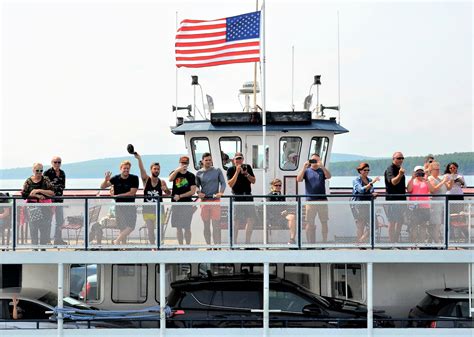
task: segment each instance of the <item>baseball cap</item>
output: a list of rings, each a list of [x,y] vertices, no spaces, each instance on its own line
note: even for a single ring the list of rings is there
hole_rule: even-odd
[[[187,163],[188,163],[188,165],[190,160],[188,156],[182,156],[179,158],[179,162],[182,163]]]
[[[236,152],[234,156],[234,159],[241,158],[243,158],[243,154],[240,152]]]
[[[415,166],[414,170],[412,171],[415,172],[419,170],[420,170],[424,171],[424,167],[422,166]]]

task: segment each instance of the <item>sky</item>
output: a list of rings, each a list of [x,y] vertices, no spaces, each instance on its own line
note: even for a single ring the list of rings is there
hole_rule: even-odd
[[[243,83],[253,79],[253,64],[240,64],[198,69],[175,68],[174,43],[177,19],[215,19],[255,11],[255,1],[210,1],[91,1],[15,1],[1,0],[1,102],[0,169],[27,166],[35,162],[49,163],[53,155],[60,155],[65,163],[126,155],[125,147],[130,142],[143,154],[185,153],[183,137],[171,135],[170,128],[176,121],[171,105],[185,106],[194,102],[190,75],[198,75],[204,93],[213,96],[216,111],[242,111],[237,92]],[[337,41],[339,12],[341,125],[348,129],[349,133],[335,137],[333,152],[359,154],[377,157],[389,157],[394,151],[401,150],[406,156],[473,151],[473,99],[472,88],[473,2],[349,1],[267,0],[265,4],[266,68],[266,110],[290,110],[292,103],[292,50],[294,46],[294,105],[300,111],[315,75],[321,75],[320,102],[327,106],[338,104],[338,64]]]

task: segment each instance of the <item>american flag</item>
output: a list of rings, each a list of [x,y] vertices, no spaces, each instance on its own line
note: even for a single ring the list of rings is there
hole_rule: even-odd
[[[175,45],[176,51],[176,66],[193,68],[214,66],[233,63],[260,62],[260,11],[240,15],[216,20],[191,20],[187,19],[182,21],[177,32]]]

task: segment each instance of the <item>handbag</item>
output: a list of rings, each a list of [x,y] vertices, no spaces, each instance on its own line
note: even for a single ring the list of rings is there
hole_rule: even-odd
[[[52,213],[49,207],[35,206],[31,205],[33,206],[27,206],[27,209],[30,221],[34,222],[38,222],[46,218],[48,213]],[[29,203],[52,203],[52,199],[42,199],[37,202],[34,202],[30,201]]]

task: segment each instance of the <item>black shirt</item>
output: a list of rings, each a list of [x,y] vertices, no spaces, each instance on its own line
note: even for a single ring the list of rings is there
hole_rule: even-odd
[[[42,174],[47,177],[48,177],[53,187],[54,192],[56,197],[57,196],[62,196],[65,188],[66,180],[66,176],[64,171],[60,169],[59,170],[59,177],[56,173],[55,170],[51,167]],[[62,199],[55,199],[54,202],[62,202]]]
[[[386,169],[384,176],[385,178],[385,184],[387,196],[386,195],[386,200],[406,200],[406,196],[403,195],[406,193],[405,185],[406,187],[405,180],[405,175],[403,175],[400,181],[397,185],[392,185],[391,180],[397,176],[401,168],[393,164]],[[393,194],[402,194],[402,196],[393,196]]]
[[[235,195],[251,195],[251,183],[248,178],[243,175],[241,171],[237,178],[236,182],[232,188],[232,193]],[[236,171],[236,166],[232,166],[226,172],[228,180],[232,179]],[[246,164],[247,168],[247,173],[252,176],[255,177],[251,166]],[[246,198],[236,198],[236,201],[253,201],[254,198],[248,197]]]
[[[114,195],[122,194],[128,192],[133,188],[139,188],[139,180],[138,176],[131,174],[125,179],[122,178],[120,174],[111,177],[110,181],[113,186],[114,190]],[[134,202],[136,198],[117,198],[115,202]]]
[[[285,196],[282,196],[281,193],[280,193],[273,191],[269,194],[269,197],[267,197],[267,201],[272,202],[279,202],[284,201],[286,200]]]
[[[186,193],[190,191],[191,191],[191,186],[195,186],[196,182],[195,175],[188,171],[185,173],[178,172],[174,180],[173,181],[172,192],[172,196],[179,195]],[[180,198],[179,201],[181,202],[192,201],[192,197],[187,197],[183,198]]]

